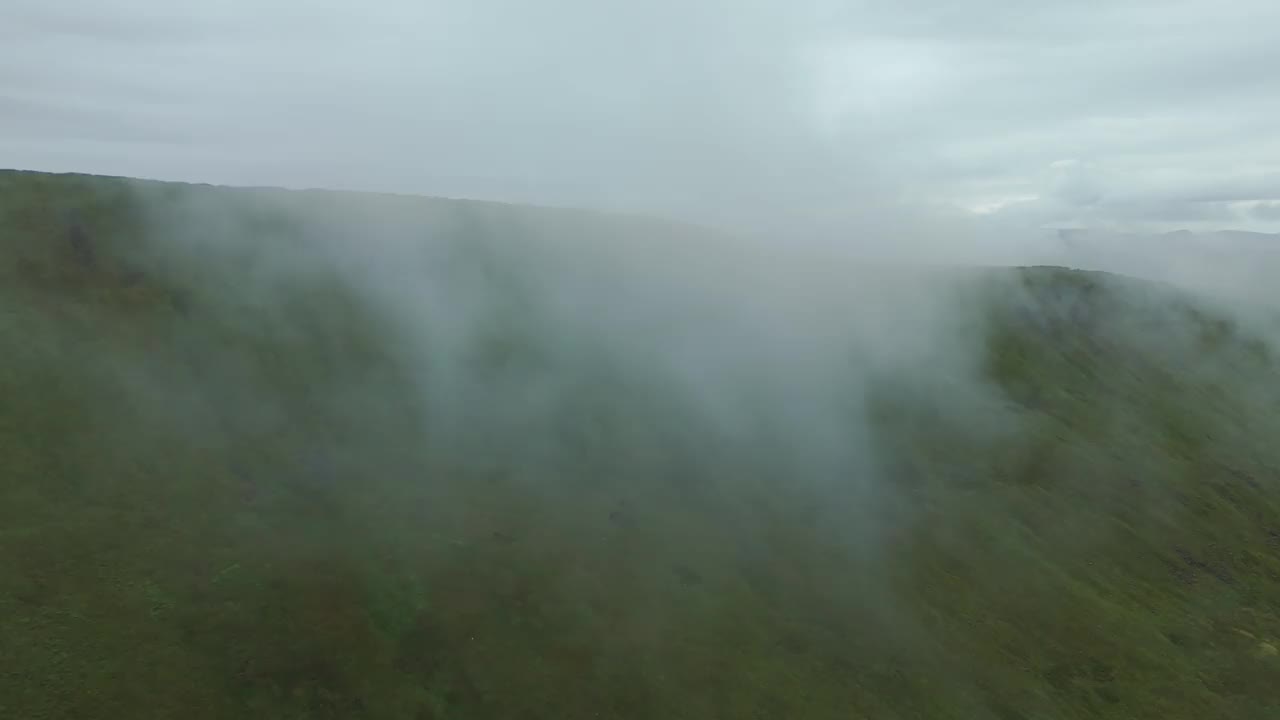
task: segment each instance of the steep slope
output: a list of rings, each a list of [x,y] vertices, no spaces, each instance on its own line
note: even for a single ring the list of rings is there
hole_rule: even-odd
[[[652,221],[449,201],[183,186],[78,176],[0,173],[0,713],[8,717],[555,718],[1273,718],[1280,712],[1280,484],[1274,351],[1256,327],[1174,288],[1107,274],[1036,268],[858,275],[841,266],[731,259],[724,240]],[[843,285],[873,286],[882,282],[847,308]],[[912,302],[932,292],[949,312]]]

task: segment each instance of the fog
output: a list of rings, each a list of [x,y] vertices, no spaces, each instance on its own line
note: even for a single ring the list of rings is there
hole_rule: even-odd
[[[911,218],[891,229],[868,222],[867,237],[883,232],[897,243],[836,244],[816,234],[738,233],[655,218],[491,203],[319,191],[253,190],[133,183],[149,266],[187,288],[196,314],[191,326],[223,328],[209,338],[197,333],[176,344],[200,359],[201,376],[130,370],[132,387],[162,414],[215,437],[224,425],[267,435],[298,421],[298,407],[270,383],[288,379],[263,374],[246,338],[301,356],[294,380],[310,388],[305,406],[354,430],[353,437],[332,441],[323,452],[366,457],[370,439],[391,431],[420,462],[457,464],[499,475],[570,513],[583,501],[574,483],[589,475],[596,493],[668,506],[671,482],[743,508],[760,492],[804,506],[830,542],[873,565],[889,534],[916,521],[895,474],[903,450],[882,448],[875,414],[887,406],[916,408],[981,447],[1020,432],[1017,403],[990,375],[993,310],[1030,319],[1032,327],[1078,322],[1068,332],[1091,333],[1183,363],[1196,331],[1170,302],[1187,298],[1270,339],[1268,297],[1242,292],[1212,263],[1188,261],[1183,249],[1162,254],[1140,250],[1144,238],[1021,233],[949,215]],[[1175,285],[1194,294],[1177,295],[1150,283],[1118,281],[1106,293],[1124,312],[1098,318],[1074,292],[1045,300],[1043,288],[1029,292],[1017,274],[987,269],[1019,261],[1102,269]],[[1235,365],[1203,356],[1197,373],[1226,382]],[[466,488],[428,474],[410,483]]]
[[[636,696],[669,717],[756,715],[791,678],[785,709],[856,707],[867,716],[1017,717],[1011,706],[1060,711],[1061,669],[1087,657],[1090,688],[1144,669],[1151,658],[1221,646],[1210,634],[1175,651],[1149,601],[1175,615],[1189,606],[1160,563],[1203,569],[1182,557],[1187,536],[1220,540],[1239,526],[1234,499],[1262,488],[1274,397],[1262,388],[1280,339],[1270,278],[1276,236],[1215,231],[1278,228],[1271,5],[1119,2],[1103,8],[860,2],[455,3],[161,5],[151,0],[112,0],[72,11],[19,0],[0,12],[0,165],[215,184],[19,178],[20,203],[1,205],[23,243],[5,324],[26,341],[13,364],[48,392],[21,401],[32,453],[60,478],[49,516],[99,504],[128,519],[120,533],[173,567],[176,652],[270,708],[346,697],[387,718],[446,704],[510,717],[526,698],[552,696],[563,717],[589,717]],[[1200,477],[1249,477],[1217,501]],[[1182,682],[1184,664],[1150,669],[1151,687]],[[1112,271],[1125,278],[1009,267],[1043,264]]]
[[[782,466],[771,472],[796,487],[872,488],[878,471],[865,431],[865,394],[872,383],[888,380],[949,395],[934,401],[975,410],[975,427],[992,417],[995,405],[979,377],[984,343],[977,273],[944,266],[875,261],[813,243],[769,244],[669,222],[561,211],[392,197],[191,189],[174,193],[143,185],[137,194],[148,220],[149,244],[182,276],[196,280],[196,303],[266,335],[291,337],[311,326],[300,311],[339,334],[352,329],[295,299],[299,293],[317,293],[318,303],[346,294],[362,309],[380,351],[392,355],[420,398],[433,440],[451,448],[505,444],[535,453],[560,453],[557,424],[591,424],[577,413],[613,413],[621,431],[655,422],[676,444],[719,446],[755,458],[765,442]]]
[[[185,707],[226,690],[225,707],[261,715],[575,717],[839,716],[1004,718],[1261,708],[1269,669],[1235,650],[1276,649],[1262,576],[1277,536],[1267,515],[1280,300],[1280,151],[1280,5],[1264,0],[1060,4],[783,0],[269,2],[5,1],[0,9],[0,167],[167,181],[0,176],[4,248],[2,324],[16,347],[3,372],[17,392],[0,440],[13,460],[18,521],[4,569],[17,568],[14,634],[59,683],[8,678],[37,694],[80,682],[94,704],[120,693],[171,690]],[[87,649],[41,633],[87,617],[100,628],[142,630],[136,683],[98,668],[134,641]],[[1250,581],[1191,587],[1196,573]],[[107,680],[81,682],[82,657]],[[1012,265],[1101,269],[1115,276]]]
[[[367,324],[364,342],[394,367],[385,378],[357,372],[325,391],[355,419],[388,393],[416,397],[425,441],[442,447],[520,448],[510,467],[559,463],[569,453],[555,424],[592,425],[580,405],[602,403],[627,433],[638,416],[678,418],[642,430],[654,451],[706,441],[726,457],[797,486],[852,489],[847,506],[863,512],[892,494],[868,428],[868,396],[892,387],[961,419],[976,434],[1008,431],[1007,400],[984,377],[986,307],[977,267],[1053,263],[1158,279],[1219,298],[1222,311],[1241,315],[1275,299],[1258,291],[1256,252],[1223,235],[1206,235],[1213,252],[1141,239],[1169,227],[1269,229],[1274,225],[1276,145],[1269,4],[1188,2],[1156,12],[1140,1],[1095,8],[1018,8],[995,1],[959,11],[936,3],[654,3],[628,8],[567,0],[536,8],[502,0],[470,4],[382,2],[361,9],[287,2],[259,10],[238,2],[177,8],[145,0],[114,0],[75,13],[20,0],[5,9],[8,62],[0,73],[0,164],[234,185],[399,192],[360,198],[324,192],[137,190],[154,259],[176,277],[198,277],[194,305],[258,338],[321,339],[326,352],[345,354],[339,320]],[[218,346],[189,351],[219,358],[204,393],[227,400],[222,385],[254,387],[252,362]],[[265,401],[251,415],[254,428],[285,425],[291,412]],[[411,199],[417,195],[535,204],[540,208]],[[190,397],[190,387],[149,392],[147,373],[133,373],[143,394]],[[1089,230],[1093,245],[1059,237],[1060,228]],[[616,390],[646,410],[605,399]]]
[[[1274,230],[1278,158],[1273,122],[1275,45],[1265,31],[1271,4],[1187,2],[1157,12],[1138,1],[1100,7],[1016,9],[1000,1],[958,10],[935,3],[746,2],[650,3],[639,9],[566,0],[534,9],[503,0],[467,4],[384,1],[357,10],[326,3],[171,7],[148,0],[114,0],[72,13],[21,0],[4,9],[8,59],[0,73],[0,165],[251,186],[354,189],[618,211],[700,224],[761,256],[817,254],[919,264],[1005,265],[1047,263],[1111,270],[1196,287],[1258,285],[1229,279],[1256,266],[1254,251],[1225,236],[1209,235],[1212,253],[1140,239],[1166,230]],[[1057,238],[1057,229],[1084,229],[1103,240],[1086,247]]]
[[[518,559],[525,572],[552,572],[538,592],[567,604],[605,602],[624,632],[640,632],[673,653],[688,613],[671,596],[671,566],[731,583],[741,570],[803,606],[805,602],[857,614],[861,637],[888,653],[927,654],[935,641],[899,603],[892,581],[895,540],[928,521],[901,480],[910,449],[884,443],[884,412],[926,417],[919,431],[982,447],[1017,432],[1012,404],[985,374],[989,279],[980,269],[868,260],[821,244],[767,244],[668,221],[404,197],[131,184],[140,232],[129,239],[129,261],[158,286],[180,288],[183,309],[135,346],[99,345],[93,360],[120,390],[96,411],[109,418],[128,406],[142,419],[105,424],[99,435],[144,458],[139,428],[160,444],[225,458],[254,498],[268,528],[240,509],[208,520],[229,536],[244,537],[287,569],[300,542],[325,558],[367,553],[430,558],[429,579],[505,537],[516,549],[471,573],[482,583]],[[612,661],[621,650],[604,642],[592,650],[596,667]],[[567,559],[543,559],[556,547]]]

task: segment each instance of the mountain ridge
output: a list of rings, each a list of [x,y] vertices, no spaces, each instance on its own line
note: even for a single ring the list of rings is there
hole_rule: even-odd
[[[140,195],[110,178],[0,175],[0,497],[0,707],[15,717],[578,718],[1267,718],[1280,710],[1275,678],[1280,630],[1280,484],[1275,344],[1231,310],[1171,284],[1058,267],[883,269],[799,254],[729,262],[725,245],[686,229],[658,238],[652,226],[439,204],[436,213],[396,213],[356,195],[279,204],[272,193],[158,186]]]

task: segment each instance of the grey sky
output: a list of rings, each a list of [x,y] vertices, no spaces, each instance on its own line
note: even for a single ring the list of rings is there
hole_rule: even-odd
[[[1280,42],[1280,5],[1269,0],[1048,3],[1011,1],[652,0],[643,3],[602,0],[408,0],[185,3],[156,0],[92,0],[74,3],[6,0],[0,8],[0,166],[95,172],[232,184],[341,187],[635,210],[766,228],[835,228],[894,223],[903,217],[947,219],[972,211],[1016,225],[1280,229]]]

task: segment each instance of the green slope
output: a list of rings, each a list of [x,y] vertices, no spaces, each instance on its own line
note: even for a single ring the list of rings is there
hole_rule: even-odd
[[[655,369],[646,314],[558,305],[556,290],[571,283],[606,307],[625,306],[645,277],[561,267],[577,251],[607,258],[612,243],[662,242],[676,274],[712,278],[688,246],[702,231],[643,220],[455,201],[202,187],[13,172],[0,175],[0,716],[19,718],[1195,718],[1280,718],[1280,488],[1275,361],[1268,343],[1216,307],[1171,288],[1110,275],[1046,268],[957,270],[955,342],[973,347],[973,367],[925,358],[922,371],[872,361],[850,371],[850,388],[809,384],[752,356],[706,377],[713,399]],[[437,243],[449,251],[420,261],[438,269],[421,303],[380,304],[403,287],[367,289],[348,266],[397,244]],[[678,290],[643,296],[671,326],[710,327],[715,313]],[[421,320],[430,332],[409,340],[404,323]],[[733,397],[725,415],[705,409],[717,398]],[[448,322],[465,313],[465,334]]]

